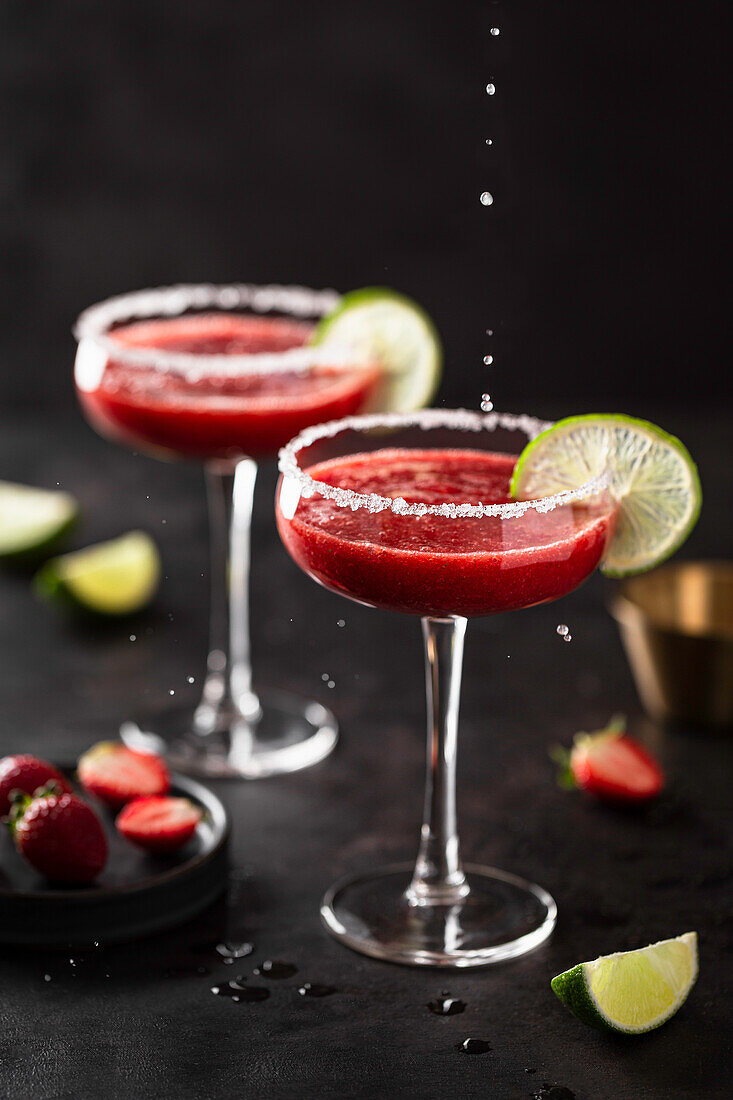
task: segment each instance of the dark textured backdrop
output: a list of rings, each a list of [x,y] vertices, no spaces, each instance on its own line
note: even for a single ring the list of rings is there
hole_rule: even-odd
[[[721,244],[723,123],[718,109],[723,77],[722,5],[540,0],[518,3],[370,0],[231,2],[220,0],[3,1],[0,10],[0,396],[71,401],[69,324],[81,307],[107,294],[172,280],[299,281],[342,288],[380,282],[415,293],[437,317],[449,354],[444,400],[475,404],[486,387],[500,406],[582,410],[595,401],[653,416],[657,397],[717,398],[723,350]],[[483,209],[478,194],[488,187],[495,205]],[[480,359],[490,349],[497,365],[486,371]],[[493,99],[483,91],[489,79],[497,85]]]

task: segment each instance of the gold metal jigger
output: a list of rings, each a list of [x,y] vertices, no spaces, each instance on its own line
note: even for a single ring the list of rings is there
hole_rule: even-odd
[[[617,623],[642,703],[654,719],[685,721],[719,727],[733,726],[733,563],[720,561],[673,564],[625,581],[610,601],[610,610]]]

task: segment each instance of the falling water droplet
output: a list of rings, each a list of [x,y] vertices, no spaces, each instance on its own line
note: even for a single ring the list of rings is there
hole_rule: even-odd
[[[490,30],[490,34],[493,36],[499,36],[501,30],[497,27],[492,27]]]
[[[568,633],[568,634],[564,635],[563,640],[566,642],[571,642],[572,640],[572,635]]]
[[[135,642],[136,640],[136,636],[135,634],[131,634],[129,637],[129,639],[131,642]]]
[[[486,334],[489,336],[493,336],[494,332],[494,330],[490,329],[486,329]]]
[[[169,695],[172,696],[176,695],[175,694],[175,690],[174,689],[170,689],[169,691]]]
[[[50,974],[44,974],[44,981],[46,982],[50,982],[52,979]]]
[[[493,145],[493,140],[489,138],[485,139],[485,143],[488,147],[489,146]]]
[[[492,364],[493,362],[493,356],[491,355],[486,355],[483,359],[483,363],[488,366]]]
[[[563,637],[569,633],[569,627],[565,624],[559,624],[556,629],[557,634]]]
[[[480,201],[484,206],[488,206],[492,205],[494,200],[492,195],[487,190],[480,195]]]
[[[192,684],[195,682],[195,678],[192,676],[188,676],[187,678],[187,682],[190,684]]]
[[[493,408],[493,403],[491,399],[491,395],[487,393],[483,393],[481,401],[481,410],[484,412],[490,412]]]
[[[345,620],[341,619],[340,619],[338,620],[337,621],[337,627],[342,628],[346,626]]]
[[[322,681],[325,682],[329,680],[330,679],[330,675],[326,672],[324,672],[321,676]]]
[[[486,93],[489,95],[494,95],[496,90],[495,85],[491,82],[486,85]]]
[[[329,679],[327,683],[327,687],[332,690],[335,686],[335,682],[331,679]]]

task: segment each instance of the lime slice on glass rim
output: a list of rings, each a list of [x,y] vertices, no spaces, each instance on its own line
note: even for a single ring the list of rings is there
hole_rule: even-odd
[[[69,493],[0,481],[0,560],[13,561],[31,560],[42,557],[45,552],[53,549],[74,526],[80,511],[76,501]]]
[[[320,321],[311,338],[311,343],[317,345],[335,344],[350,348],[379,363],[383,371],[382,382],[367,411],[411,412],[430,403],[440,380],[442,361],[442,346],[435,326],[424,310],[411,299],[390,289],[374,287],[353,291],[344,295],[335,310]]]
[[[42,568],[35,578],[36,591],[43,597],[71,604],[102,615],[121,616],[138,611],[148,603],[157,589],[161,571],[159,554],[155,543],[149,535],[141,531],[132,531],[116,539],[91,546],[50,560]]]
[[[611,491],[618,504],[615,528],[601,567],[602,572],[611,577],[622,577],[651,569],[670,557],[685,541],[697,521],[702,501],[701,488],[696,466],[684,445],[675,437],[646,421],[623,415],[585,415],[561,420],[528,444],[520,456],[512,476],[511,491],[516,500],[533,499],[578,487],[607,468],[611,474]]]
[[[560,1000],[583,1022],[602,1030],[625,1034],[640,1034],[657,1028],[673,1016],[685,1001],[698,976],[697,934],[689,932],[676,938],[664,940],[641,949],[602,956],[590,962],[581,963],[552,979],[551,987]]]

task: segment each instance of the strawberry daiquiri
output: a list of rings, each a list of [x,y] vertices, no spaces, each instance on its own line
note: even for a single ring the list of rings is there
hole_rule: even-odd
[[[220,313],[135,322],[114,329],[108,336],[122,348],[138,349],[144,353],[139,362],[116,358],[112,350],[102,373],[88,381],[77,363],[77,391],[88,420],[102,433],[130,447],[175,456],[200,459],[248,455],[254,458],[272,456],[295,434],[310,425],[360,411],[381,377],[378,365],[368,363],[343,369],[334,364],[287,367],[280,354],[305,346],[314,326],[297,320]],[[178,371],[144,359],[146,349],[197,356],[198,366]],[[250,370],[231,369],[226,358],[252,356]]]
[[[600,563],[612,520],[607,504],[580,503],[554,509],[543,515],[531,509],[514,519],[491,516],[449,519],[441,515],[399,515],[390,510],[351,510],[316,495],[302,500],[293,518],[287,521],[279,509],[278,526],[287,549],[302,569],[329,588],[369,605],[421,615],[467,617],[519,609],[561,597],[577,587]],[[509,485],[516,455],[467,450],[383,450],[329,460],[306,470],[312,479],[355,492],[427,504],[510,504]]]
[[[527,416],[470,413],[465,410],[425,410],[419,413],[360,416],[306,430],[281,451],[276,521],[285,547],[304,571],[325,587],[369,606],[421,616],[425,651],[428,723],[427,781],[420,849],[415,864],[394,864],[363,875],[346,877],[326,891],[320,917],[333,936],[363,954],[403,964],[463,968],[498,962],[530,951],[549,937],[556,920],[556,903],[542,887],[490,867],[461,864],[456,813],[456,754],[463,641],[468,618],[525,608],[562,597],[580,585],[601,562],[614,530],[616,506],[608,491],[609,475],[605,471],[578,488],[529,501],[513,501],[510,488],[518,456],[548,425]],[[491,711],[487,708],[486,727],[492,728]]]
[[[129,448],[165,459],[187,459],[203,463],[208,495],[211,538],[210,650],[199,706],[172,706],[166,689],[149,714],[131,716],[119,730],[129,748],[162,754],[178,769],[196,774],[256,777],[297,770],[325,758],[338,740],[335,719],[325,707],[283,691],[253,691],[248,624],[248,583],[251,511],[258,460],[270,458],[296,433],[321,421],[361,412],[384,380],[385,372],[368,354],[332,342],[326,347],[309,342],[316,325],[342,303],[335,291],[313,291],[303,287],[202,284],[157,288],[111,298],[84,311],[77,324],[76,390],[87,421],[102,435]]]

